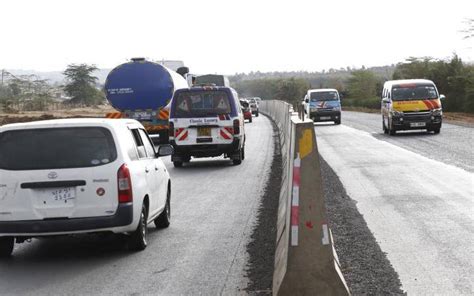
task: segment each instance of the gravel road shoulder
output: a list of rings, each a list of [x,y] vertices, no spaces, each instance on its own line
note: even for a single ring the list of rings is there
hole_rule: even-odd
[[[320,162],[322,174],[324,191],[326,202],[326,208],[335,243],[335,247],[340,261],[342,272],[349,287],[353,295],[404,295],[398,275],[388,260],[385,253],[381,250],[372,233],[369,229],[363,217],[357,209],[356,202],[347,195],[343,186],[338,177],[325,161],[321,158]]]

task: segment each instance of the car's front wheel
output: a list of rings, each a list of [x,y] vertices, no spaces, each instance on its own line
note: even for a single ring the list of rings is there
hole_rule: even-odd
[[[389,120],[389,124],[388,131],[389,135],[393,135],[392,136],[396,134],[396,131],[394,127],[393,126],[392,120],[390,118]]]
[[[171,191],[169,187],[167,193],[167,198],[164,210],[163,211],[154,221],[155,226],[158,228],[165,228],[169,227],[171,218],[171,206],[170,208]]]
[[[0,258],[3,257],[8,257],[12,254],[14,247],[14,237],[0,237]]]
[[[139,222],[137,229],[130,235],[129,240],[129,248],[132,250],[136,251],[140,251],[144,250],[147,246],[147,237],[148,233],[147,224],[148,211],[146,205],[144,204],[143,203]]]
[[[259,111],[257,111],[255,116],[258,117],[259,115]]]

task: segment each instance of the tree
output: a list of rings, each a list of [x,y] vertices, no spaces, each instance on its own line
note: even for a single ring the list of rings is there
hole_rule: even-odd
[[[349,79],[348,92],[350,97],[354,99],[367,99],[371,98],[376,97],[377,91],[377,85],[378,79],[372,71],[368,70],[358,70],[351,72],[352,76]]]
[[[92,73],[99,69],[94,65],[81,64],[77,65],[71,63],[63,73],[66,77],[67,82],[64,88],[66,92],[71,98],[71,103],[76,103],[88,105],[96,105],[102,103],[104,99],[104,95],[96,88],[96,84],[98,79],[97,77],[92,75]]]

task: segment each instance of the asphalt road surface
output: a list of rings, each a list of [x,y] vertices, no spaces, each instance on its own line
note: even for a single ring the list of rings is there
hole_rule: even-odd
[[[272,126],[266,117],[260,116],[250,124],[246,124],[247,141],[246,148],[246,158],[240,166],[233,166],[229,160],[214,158],[192,160],[190,164],[178,169],[173,167],[168,156],[166,163],[172,178],[172,221],[169,229],[159,230],[149,224],[149,247],[143,252],[133,253],[124,248],[122,238],[115,236],[102,237],[94,236],[66,237],[58,239],[35,239],[30,243],[16,245],[13,258],[0,261],[0,294],[55,295],[88,295],[92,294],[135,295],[149,294],[156,295],[218,295],[241,294],[247,286],[246,267],[248,262],[246,246],[250,239],[260,201],[269,173],[273,156]]]
[[[380,114],[372,114],[357,112],[343,112],[342,119],[343,124],[369,133],[377,139],[391,143],[429,158],[462,168],[470,172],[474,172],[474,125],[468,124],[462,126],[444,122],[441,129],[441,134],[435,135],[432,133],[428,133],[424,130],[404,131],[397,132],[396,136],[387,136],[382,131],[382,120]]]
[[[343,112],[341,126],[319,123],[315,127],[320,154],[338,176],[349,197],[356,201],[358,210],[363,216],[378,243],[399,276],[403,289],[410,295],[474,295],[474,219],[473,128],[444,124],[440,135],[435,135],[418,132],[404,133],[394,136],[385,135],[381,130],[381,122],[380,115],[350,112]]]

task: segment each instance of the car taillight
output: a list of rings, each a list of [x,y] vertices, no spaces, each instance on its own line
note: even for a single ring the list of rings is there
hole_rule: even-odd
[[[169,122],[169,140],[174,140],[175,136],[174,131],[174,124],[173,122]]]
[[[118,188],[118,197],[119,203],[125,203],[132,202],[133,200],[132,186],[130,172],[127,165],[123,164],[119,169],[117,174]]]
[[[240,134],[240,123],[239,119],[235,119],[233,122],[233,127],[234,135],[236,135]]]

